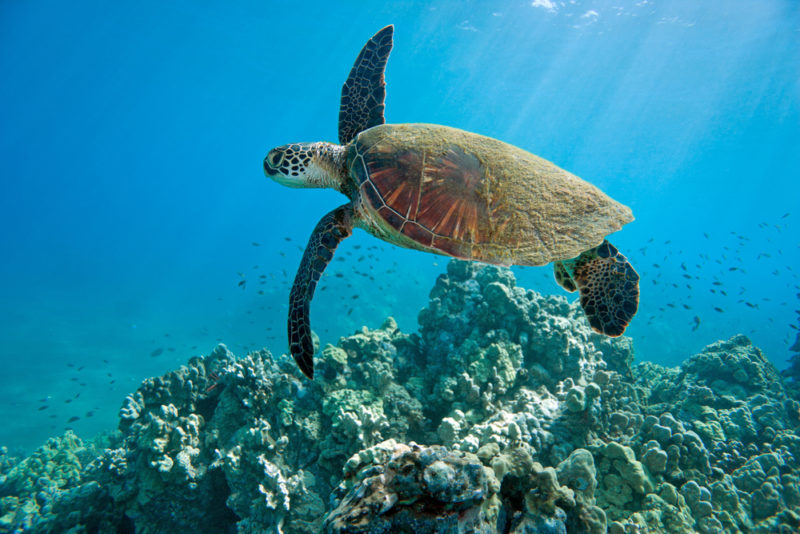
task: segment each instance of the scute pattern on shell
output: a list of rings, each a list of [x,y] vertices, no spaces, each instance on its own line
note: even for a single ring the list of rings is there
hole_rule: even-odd
[[[369,200],[386,222],[403,235],[427,247],[436,248],[455,256],[467,257],[470,251],[453,243],[486,244],[490,236],[481,231],[479,222],[487,218],[487,204],[481,201],[480,190],[485,182],[485,175],[478,159],[455,144],[438,154],[431,154],[412,148],[398,149],[390,144],[381,144],[357,157],[361,185]]]
[[[574,257],[600,244],[605,237],[633,219],[629,209],[613,200],[591,184],[526,151],[494,139],[449,127],[426,124],[383,124],[361,132],[348,148],[347,165],[350,170],[355,199],[361,206],[366,228],[382,238],[399,245],[455,257],[503,265],[541,265]]]

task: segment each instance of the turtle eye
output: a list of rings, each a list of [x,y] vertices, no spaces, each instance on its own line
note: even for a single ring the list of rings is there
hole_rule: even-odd
[[[269,166],[273,168],[279,168],[282,163],[284,159],[284,153],[279,150],[273,150],[266,156],[266,161]]]

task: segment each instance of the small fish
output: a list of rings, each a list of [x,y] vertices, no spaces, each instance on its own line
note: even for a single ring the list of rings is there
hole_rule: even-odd
[[[693,332],[697,330],[699,327],[701,323],[699,316],[695,316],[693,320],[694,322],[694,324],[692,330]]]
[[[255,247],[261,246],[260,245],[260,243],[255,241],[250,244]]]
[[[246,285],[246,280],[240,280],[237,285],[243,289],[245,289]]]
[[[157,348],[151,352],[151,357],[156,357],[163,353],[164,349],[162,348]]]
[[[72,423],[77,421],[81,418],[77,416],[72,416],[74,417],[70,417],[67,422],[70,423]]]
[[[718,307],[714,307],[714,310],[720,313],[722,313],[725,311],[722,308]]]
[[[703,235],[706,239],[710,239],[710,238],[708,234],[704,232]]]
[[[790,212],[788,212],[784,214],[781,218],[782,219],[784,219],[790,216]]]
[[[38,411],[42,411],[49,408],[49,406],[47,405],[43,405],[38,408]]]

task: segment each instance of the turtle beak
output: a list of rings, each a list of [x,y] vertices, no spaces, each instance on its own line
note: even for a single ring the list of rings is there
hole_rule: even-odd
[[[264,161],[263,162],[263,167],[265,172],[265,176],[272,177],[278,174],[279,172],[278,170],[271,167],[268,161],[268,157],[265,157]]]

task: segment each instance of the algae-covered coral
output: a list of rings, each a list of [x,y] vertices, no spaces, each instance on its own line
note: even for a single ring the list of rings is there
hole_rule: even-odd
[[[609,339],[592,333],[576,304],[519,288],[509,270],[454,261],[436,282],[416,333],[404,334],[390,318],[377,330],[364,329],[322,350],[315,382],[304,379],[291,361],[260,350],[238,359],[223,346],[173,372],[147,381],[123,403],[117,435],[91,445],[70,434],[52,441],[21,462],[0,452],[0,532],[279,532],[283,533],[462,532],[556,533],[563,532],[789,532],[800,528],[800,402],[763,354],[743,336],[714,343],[676,368],[633,362],[633,346],[628,338]]]

